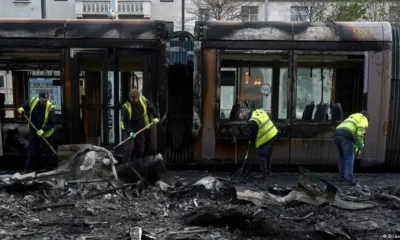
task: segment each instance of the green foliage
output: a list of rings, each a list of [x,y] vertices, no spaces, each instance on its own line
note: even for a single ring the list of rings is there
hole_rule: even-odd
[[[337,2],[333,4],[331,14],[329,18],[333,21],[355,21],[366,20],[366,16],[368,7],[367,2],[368,4],[368,0],[354,0],[350,2]]]
[[[351,1],[342,1],[333,3],[331,6],[332,11],[327,18],[327,20],[334,21],[374,21],[372,22],[381,21],[389,21],[393,23],[398,22],[395,20],[395,16],[399,16],[399,2],[395,1],[383,0],[353,0]]]

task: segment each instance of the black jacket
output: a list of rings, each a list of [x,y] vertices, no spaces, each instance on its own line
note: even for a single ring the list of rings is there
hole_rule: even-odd
[[[255,146],[255,144],[258,132],[259,127],[257,123],[258,122],[253,121],[249,121],[248,123],[249,135],[249,140],[251,143],[251,144]]]
[[[54,108],[49,111],[49,114],[47,124],[43,127],[42,128],[44,121],[46,108],[46,104],[40,104],[40,101],[38,102],[32,112],[33,113],[28,112],[30,111],[29,103],[31,99],[26,100],[21,106],[25,111],[25,113],[29,113],[29,114],[26,114],[28,118],[30,114],[31,116],[31,120],[34,126],[39,130],[47,131],[55,127],[55,119],[56,115],[55,110]],[[31,130],[36,132],[32,126],[30,128]]]
[[[144,116],[143,117],[144,111],[144,110],[140,102],[141,101],[139,101],[135,103],[131,102],[132,114],[131,120],[129,120],[129,114],[126,108],[122,106],[122,120],[124,124],[125,128],[125,130],[129,133],[133,131],[134,132],[135,132],[145,127]],[[156,110],[153,104],[146,97],[147,113],[149,116],[149,120],[151,120],[150,115],[150,113],[153,118],[158,118],[158,115]]]

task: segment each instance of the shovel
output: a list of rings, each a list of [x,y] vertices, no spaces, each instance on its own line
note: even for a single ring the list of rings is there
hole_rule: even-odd
[[[229,176],[231,177],[235,177],[238,176],[243,175],[246,177],[248,175],[252,165],[251,163],[247,163],[247,160],[250,147],[250,143],[249,141],[248,147],[243,164],[236,164],[236,165]]]

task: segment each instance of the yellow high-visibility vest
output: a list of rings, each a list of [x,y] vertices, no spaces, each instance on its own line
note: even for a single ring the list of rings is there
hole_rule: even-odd
[[[139,100],[144,110],[143,114],[145,125],[146,127],[149,123],[149,118],[147,112],[146,98],[142,96],[140,96]],[[125,107],[127,109],[129,116],[129,120],[131,120],[132,116],[132,108],[131,103],[132,102],[128,101],[122,106]],[[120,121],[121,127],[121,128],[125,130],[125,127],[123,122],[122,120]]]
[[[55,106],[49,101],[47,101],[46,104],[45,116],[42,128],[47,124],[50,110],[53,109],[55,109]],[[39,101],[39,98],[35,97],[32,97],[29,103],[30,111],[30,115],[29,119],[31,120],[31,116],[33,112],[34,109]],[[49,129],[51,130],[46,131],[43,133],[44,137],[50,137],[54,132],[54,128]],[[28,130],[30,126],[30,125],[28,122]]]
[[[255,146],[256,144],[256,148],[260,148],[259,147],[267,142],[277,135],[278,131],[271,120],[266,112],[262,109],[258,109],[254,111],[253,112],[249,121],[255,121],[258,125],[258,129],[256,141]]]
[[[351,115],[339,125],[338,125],[336,129],[342,129],[346,130],[351,133],[353,137],[356,144],[359,143],[364,144],[364,136],[368,127],[368,120],[364,115],[360,113],[356,113]]]

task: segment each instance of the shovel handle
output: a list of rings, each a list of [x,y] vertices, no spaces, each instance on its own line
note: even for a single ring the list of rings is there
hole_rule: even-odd
[[[52,151],[55,154],[57,154],[55,150],[53,148],[45,138],[43,135],[41,136],[40,136]],[[31,121],[25,114],[24,112],[23,115],[25,118],[29,123],[35,130],[37,133],[38,131],[38,130]]]
[[[149,124],[137,132],[136,132],[135,136],[139,134],[150,127],[150,126],[154,124],[154,122],[153,122]],[[129,137],[127,138],[122,141],[117,145],[113,148],[114,150],[129,140],[133,138]]]

